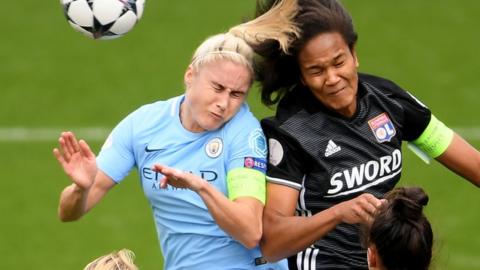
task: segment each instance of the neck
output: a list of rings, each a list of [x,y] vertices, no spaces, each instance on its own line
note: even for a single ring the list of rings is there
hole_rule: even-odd
[[[348,106],[339,110],[336,112],[345,117],[350,118],[354,116],[357,110],[357,100],[355,97],[355,100]]]
[[[191,115],[191,111],[189,110],[189,106],[187,101],[185,100],[181,103],[179,111],[179,118],[182,126],[187,130],[191,132],[203,132],[204,130],[202,129],[197,125],[195,123],[192,116]]]

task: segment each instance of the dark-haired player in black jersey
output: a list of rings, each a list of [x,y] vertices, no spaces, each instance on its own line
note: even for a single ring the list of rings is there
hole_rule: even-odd
[[[432,257],[433,235],[432,229],[430,223],[424,214],[423,209],[427,204],[429,199],[427,194],[421,188],[415,187],[398,187],[389,192],[385,195],[387,202],[376,212],[373,223],[366,232],[366,244],[369,246],[367,251],[369,270],[387,270],[406,269],[425,270],[429,269]]]
[[[399,180],[402,169],[401,141],[409,141],[420,152],[438,161],[474,184],[480,187],[480,153],[436,118],[429,109],[410,94],[389,80],[357,72],[358,60],[355,48],[357,37],[350,14],[336,0],[298,0],[299,10],[295,19],[303,34],[289,48],[290,54],[280,54],[276,43],[266,43],[255,50],[264,57],[262,81],[262,101],[268,105],[279,103],[275,117],[262,120],[262,126],[269,142],[269,166],[267,174],[268,181],[262,245],[263,254],[270,262],[288,256],[290,269],[367,269],[366,250],[360,245],[359,224],[369,223],[375,210],[382,204],[380,198],[394,187]]]

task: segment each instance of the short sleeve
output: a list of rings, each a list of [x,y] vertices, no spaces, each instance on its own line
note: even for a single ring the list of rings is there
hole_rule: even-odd
[[[404,128],[403,132],[404,136],[403,139],[407,141],[411,141],[416,139],[424,132],[428,125],[432,117],[431,112],[428,108],[415,97],[409,93],[407,91],[405,96],[398,99],[402,105],[404,109]]]
[[[262,120],[261,125],[266,136],[269,152],[267,170],[267,181],[274,183],[288,186],[300,190],[302,187],[302,183],[306,170],[307,164],[306,159],[303,155],[298,143],[292,138],[281,131],[272,118]]]
[[[265,174],[266,168],[267,146],[265,136],[258,121],[253,116],[245,115],[246,116],[231,122],[231,127],[226,131],[230,134],[227,135],[228,139],[229,154],[227,160],[227,171],[230,171],[236,168],[245,167],[246,161],[252,159],[259,160],[264,166],[264,168],[254,168]]]
[[[97,164],[99,169],[101,170],[116,182],[118,183],[129,174],[135,163],[135,159],[133,151],[132,141],[132,131],[133,113],[132,113],[120,122],[112,131],[105,142],[97,158]]]
[[[231,121],[225,130],[226,134],[228,150],[228,155],[226,159],[228,195],[229,199],[234,200],[240,197],[250,197],[255,198],[264,204],[265,200],[265,182],[267,147],[264,134],[257,119],[245,108],[241,114]]]

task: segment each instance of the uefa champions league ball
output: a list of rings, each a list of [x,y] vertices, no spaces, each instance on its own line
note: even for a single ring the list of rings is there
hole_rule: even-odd
[[[93,39],[111,39],[119,37],[125,34],[131,30],[142,16],[144,7],[145,0],[60,0],[64,10],[65,15],[69,24],[76,30]]]

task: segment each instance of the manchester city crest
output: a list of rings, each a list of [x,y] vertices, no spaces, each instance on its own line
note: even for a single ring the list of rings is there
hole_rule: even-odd
[[[212,158],[217,158],[222,153],[223,149],[223,141],[219,138],[215,138],[211,140],[206,144],[205,149],[207,156],[211,157]]]

